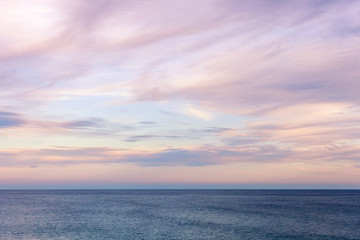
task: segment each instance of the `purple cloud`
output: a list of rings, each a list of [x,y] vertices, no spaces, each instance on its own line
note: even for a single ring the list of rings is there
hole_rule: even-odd
[[[1,112],[0,110],[0,128],[7,128],[19,126],[24,124],[25,122],[25,120],[21,118],[19,114],[8,112]]]
[[[274,163],[277,167],[282,164],[301,169],[312,163],[326,166],[335,161],[346,170],[346,166],[356,166],[359,158],[360,81],[359,0],[335,0],[329,1],[307,0],[301,1],[279,0],[240,1],[234,0],[202,0],[190,2],[173,0],[130,1],[126,0],[82,0],[78,1],[62,0],[47,1],[41,0],[31,4],[16,0],[4,0],[0,16],[0,95],[1,101],[0,126],[6,139],[0,151],[2,166],[70,166],[85,164],[104,165],[131,165],[139,168],[176,167],[210,168],[216,165],[227,165]]]

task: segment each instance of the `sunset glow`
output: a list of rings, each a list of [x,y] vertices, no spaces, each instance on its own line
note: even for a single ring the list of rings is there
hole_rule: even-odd
[[[0,4],[0,188],[268,188],[360,188],[360,2],[355,0],[255,1],[211,0],[190,1],[164,0],[145,1],[129,0],[3,0]]]

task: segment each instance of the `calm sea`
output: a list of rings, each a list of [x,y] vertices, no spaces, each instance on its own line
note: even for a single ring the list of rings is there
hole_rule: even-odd
[[[0,195],[0,239],[136,239],[249,239],[253,240],[272,239],[360,239],[360,190],[354,190],[33,190],[1,190]]]

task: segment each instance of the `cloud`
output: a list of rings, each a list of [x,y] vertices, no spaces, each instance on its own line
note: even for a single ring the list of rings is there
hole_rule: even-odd
[[[146,125],[151,125],[156,124],[156,122],[150,121],[142,121],[139,123]]]
[[[64,128],[75,129],[81,129],[96,128],[103,127],[104,124],[106,124],[106,121],[102,119],[98,118],[91,118],[87,120],[83,120],[73,121],[67,122],[62,125]]]
[[[162,113],[169,116],[178,117],[180,114],[173,112],[172,111],[162,110],[161,113]]]
[[[130,132],[137,132],[141,128],[133,124],[126,124],[122,122],[116,122],[102,118],[91,117],[91,118],[69,121],[49,122],[47,123],[51,125],[59,130],[60,132],[53,131],[56,134],[62,134],[62,135],[66,134],[75,135],[86,138],[91,137],[109,137],[111,138],[116,137],[125,136],[125,133]]]
[[[4,166],[8,165],[12,166],[23,165],[29,166],[29,165],[73,165],[94,163],[103,164],[126,163],[130,163],[141,166],[153,167],[158,166],[201,166],[239,162],[283,161],[285,157],[291,153],[287,150],[278,149],[274,146],[262,146],[260,147],[254,147],[233,149],[213,148],[185,149],[177,148],[161,149],[154,151],[141,151],[125,149],[120,149],[100,147],[86,148],[63,147],[40,149],[10,149],[0,154],[3,155],[1,163]]]
[[[99,147],[87,148],[63,147],[40,149],[11,149],[1,152],[2,159],[0,164],[4,166],[31,165],[78,165],[95,163],[100,164],[112,164],[131,163],[136,165],[149,167],[162,166],[193,166],[222,165],[232,163],[249,163],[253,164],[269,162],[277,163],[286,162],[300,162],[316,164],[331,162],[345,163],[351,162],[356,164],[360,158],[358,146],[354,145],[345,145],[319,146],[312,149],[300,148],[299,149],[266,144],[256,146],[252,145],[231,147],[215,147],[208,146],[195,149],[175,148],[159,149],[151,151]]]
[[[245,145],[254,145],[258,144],[262,142],[265,142],[264,138],[252,137],[242,136],[239,136],[235,137],[227,137],[223,139],[223,142],[227,143],[225,144],[230,146]]]
[[[16,127],[24,124],[25,122],[25,120],[19,115],[15,113],[9,112],[1,112],[0,110],[0,128],[5,128]]]
[[[7,139],[0,151],[1,166],[25,166],[95,164],[117,164],[128,163],[145,167],[168,166],[182,166],[197,167],[249,162],[254,163],[270,162],[277,163],[307,162],[320,163],[337,162],[342,166],[357,166],[359,137],[360,101],[359,2],[350,0],[319,1],[315,0],[297,1],[235,1],[202,0],[194,2],[157,0],[144,1],[102,0],[86,1],[39,0],[29,3],[18,0],[4,0],[0,16],[0,97],[1,101],[0,126]],[[114,146],[127,146],[127,150],[114,148]],[[69,144],[67,148],[50,146]],[[73,143],[88,147],[76,148]]]
[[[239,114],[262,114],[270,110],[303,102],[336,101],[358,101],[357,67],[355,63],[359,61],[356,40],[350,36],[338,33],[338,29],[345,29],[345,25],[356,32],[357,1],[333,1],[326,4],[318,4],[316,0],[296,3],[281,1],[271,5],[268,0],[252,3],[233,1],[202,1],[189,5],[185,3],[162,1],[107,1],[77,1],[38,1],[16,24],[24,24],[30,29],[40,31],[40,36],[31,40],[31,45],[24,42],[21,35],[14,33],[3,47],[10,51],[2,60],[4,83],[9,86],[7,93],[9,105],[15,102],[27,103],[31,100],[45,104],[44,99],[54,99],[71,88],[75,94],[83,91],[84,85],[77,86],[76,82],[79,78],[91,76],[105,66],[121,66],[125,70],[137,66],[131,81],[126,81],[129,95],[125,100],[145,101],[181,99],[193,102],[194,106],[188,110],[189,114],[209,120],[210,115],[201,113],[194,103],[198,103],[203,107]],[[9,2],[8,14],[16,16],[16,5],[26,13],[26,6],[17,1]],[[95,80],[89,86],[88,94],[93,94],[104,86]],[[37,15],[39,19],[49,18],[49,24],[40,28],[36,21],[28,21]],[[337,52],[339,41],[343,47],[343,52]],[[13,41],[19,46],[15,48],[8,48]],[[120,79],[120,74],[116,81],[109,81],[109,87]],[[5,25],[0,29],[7,37]]]
[[[244,149],[239,149],[235,150],[231,149],[205,149],[205,148],[196,150],[176,149],[168,149],[162,152],[149,155],[139,156],[129,156],[130,162],[138,164],[142,166],[176,166],[180,165],[191,166],[201,166],[223,164],[238,162],[274,161],[282,161],[283,157],[287,155],[286,151],[279,150],[274,147],[269,147],[265,146],[263,147],[259,147]]]
[[[328,4],[319,5],[312,1],[298,3],[280,2],[271,6],[268,1],[260,1],[255,4],[251,4],[228,1],[223,4],[240,12],[248,13],[248,17],[242,17],[242,21],[236,18],[231,23],[238,27],[238,33],[233,29],[233,37],[226,40],[219,41],[224,48],[217,46],[210,47],[205,54],[199,51],[195,63],[189,58],[189,64],[185,66],[178,66],[177,77],[169,77],[170,87],[157,86],[156,94],[152,89],[140,91],[136,100],[143,101],[181,100],[197,104],[204,108],[239,115],[263,116],[275,110],[304,103],[343,102],[359,104],[358,93],[360,86],[357,80],[359,73],[356,63],[360,61],[357,47],[357,40],[340,34],[334,37],[335,32],[334,27],[340,21],[354,21],[357,3],[352,0],[343,5],[343,1],[335,1]],[[177,79],[190,79],[191,83],[182,86],[177,83],[172,83],[171,78]],[[190,109],[188,113],[206,119],[211,118]],[[344,48],[341,54],[337,51],[339,44]],[[138,89],[138,84],[134,82],[134,88]],[[338,12],[339,6],[344,12]],[[197,67],[190,67],[191,63]],[[249,37],[246,41],[244,35]]]
[[[171,139],[190,138],[192,137],[187,136],[165,135],[135,135],[130,137],[126,139],[125,140],[125,141],[130,142],[135,142],[147,140],[156,139]]]
[[[186,108],[185,114],[189,115],[190,116],[205,120],[210,120],[214,117],[209,113],[198,109],[196,109],[192,107],[187,107],[189,108]]]

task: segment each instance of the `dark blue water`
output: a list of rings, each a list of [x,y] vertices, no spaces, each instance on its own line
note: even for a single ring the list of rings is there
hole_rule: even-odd
[[[60,190],[31,190],[14,191],[2,190],[0,194],[0,240],[13,239],[249,239],[253,240],[266,239],[360,239],[360,191],[346,190]]]

